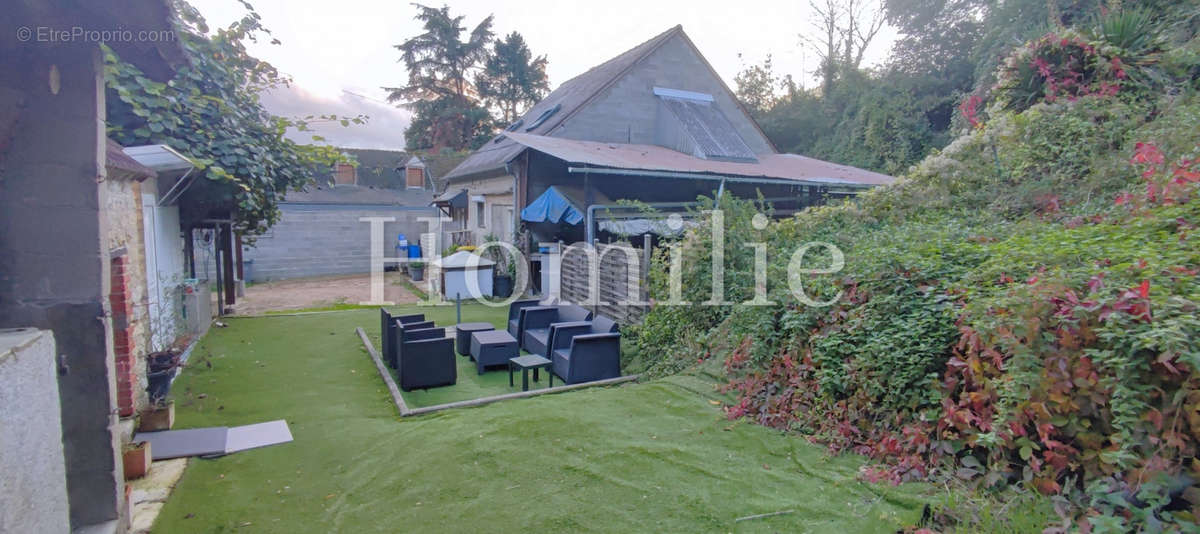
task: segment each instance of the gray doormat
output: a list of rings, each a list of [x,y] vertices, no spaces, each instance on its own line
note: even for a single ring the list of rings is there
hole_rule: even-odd
[[[285,420],[277,420],[268,422],[229,428],[224,452],[229,453],[288,442],[293,440],[290,430]]]
[[[260,447],[289,442],[293,440],[290,430],[285,420],[276,420],[268,422],[234,427],[218,427],[150,432],[139,432],[133,438],[134,442],[149,441],[152,460],[159,460],[190,456],[212,457]]]
[[[152,460],[159,460],[182,457],[196,456],[220,455],[225,453],[229,428],[225,427],[206,428],[149,432],[139,432],[134,436],[133,441],[138,442],[144,441],[149,442]]]

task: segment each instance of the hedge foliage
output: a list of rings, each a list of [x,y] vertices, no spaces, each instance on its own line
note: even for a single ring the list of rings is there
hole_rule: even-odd
[[[878,463],[862,475],[873,480],[952,479],[983,488],[1017,487],[1053,496],[1063,522],[1050,530],[1113,531],[1198,528],[1200,464],[1194,460],[1200,440],[1200,246],[1193,231],[1199,223],[1200,101],[1189,79],[1156,82],[1171,86],[1154,97],[1125,98],[1119,91],[1081,91],[1068,98],[1041,98],[1014,111],[1004,99],[993,100],[975,127],[915,167],[900,181],[837,205],[814,208],[755,230],[754,214],[769,207],[723,197],[726,300],[740,303],[754,296],[753,242],[767,243],[770,305],[657,306],[628,334],[633,366],[654,374],[669,373],[712,358],[723,362],[736,402],[726,407],[728,416],[801,433],[832,448],[868,455]],[[785,272],[793,250],[809,240],[835,243],[845,254],[845,268],[837,274],[805,276],[805,291],[818,301],[842,293],[831,307],[804,307],[791,296]],[[682,237],[682,297],[695,304],[709,299],[711,288],[711,234],[703,225]],[[661,251],[651,275],[651,295],[659,301],[670,297],[669,253]],[[811,249],[804,266],[820,269],[831,260]],[[1111,51],[1103,42],[1079,40],[1069,45]]]

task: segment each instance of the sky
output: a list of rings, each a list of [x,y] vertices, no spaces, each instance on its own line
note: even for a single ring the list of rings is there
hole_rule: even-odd
[[[808,1],[688,1],[606,0],[600,3],[545,0],[459,0],[447,2],[452,15],[464,15],[468,31],[489,14],[495,15],[493,30],[498,36],[514,31],[521,32],[534,55],[546,55],[551,88],[680,23],[687,34],[732,89],[734,76],[747,65],[759,63],[771,53],[777,75],[790,74],[811,88],[818,59],[801,45],[800,33],[814,34]],[[408,78],[394,45],[422,32],[420,23],[413,19],[417,9],[409,2],[373,0],[250,0],[265,25],[282,44],[272,45],[267,38],[249,45],[249,52],[293,78],[293,85],[262,97],[267,110],[281,116],[302,116],[311,114],[368,115],[368,123],[345,128],[334,124],[316,124],[317,133],[336,146],[403,150],[403,132],[410,120],[409,112],[387,103],[383,87],[402,85]],[[236,0],[190,0],[212,27],[224,26],[244,15],[246,9]],[[868,49],[864,67],[883,62],[896,33],[886,27]],[[299,142],[310,142],[309,133],[292,135]]]

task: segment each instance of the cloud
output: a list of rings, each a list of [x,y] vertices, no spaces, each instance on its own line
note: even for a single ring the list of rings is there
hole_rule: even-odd
[[[336,122],[325,122],[310,124],[311,131],[302,132],[290,131],[287,136],[298,143],[313,144],[312,135],[325,137],[325,144],[341,147],[403,150],[405,145],[404,131],[411,122],[411,112],[365,96],[366,90],[344,90],[339,96],[331,98],[308,91],[294,83],[288,87],[280,87],[264,93],[261,99],[264,106],[269,112],[283,117],[298,118],[310,115],[335,115],[353,117],[361,114],[369,117],[365,124],[355,124],[345,127]]]

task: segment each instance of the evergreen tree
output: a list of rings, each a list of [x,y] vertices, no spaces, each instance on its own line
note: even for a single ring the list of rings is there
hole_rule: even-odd
[[[523,37],[517,32],[513,32],[501,40],[495,42],[492,55],[487,59],[484,69],[476,76],[476,85],[482,98],[492,107],[499,111],[501,121],[505,124],[511,123],[523,112],[525,107],[535,103],[545,96],[549,89],[548,79],[545,70],[548,61],[544,55],[534,58]]]
[[[469,81],[471,75],[488,58],[488,46],[493,39],[492,27],[493,17],[489,15],[464,37],[463,16],[450,16],[449,7],[435,8],[414,4],[419,9],[415,19],[422,22],[425,32],[395,46],[401,53],[401,59],[408,72],[408,83],[401,87],[386,87],[389,102],[399,102],[415,112],[414,120],[405,133],[408,149],[414,149],[471,148],[489,135],[494,125],[490,114],[480,103],[475,89]]]

